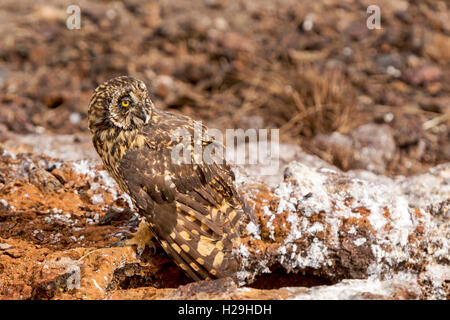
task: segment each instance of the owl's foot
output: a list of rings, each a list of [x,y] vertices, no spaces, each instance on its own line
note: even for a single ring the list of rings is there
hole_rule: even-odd
[[[146,248],[149,248],[153,255],[156,251],[156,247],[153,240],[154,236],[150,229],[148,224],[142,220],[139,224],[138,229],[135,233],[125,233],[121,240],[114,245],[119,246],[136,246],[138,255],[142,256]]]

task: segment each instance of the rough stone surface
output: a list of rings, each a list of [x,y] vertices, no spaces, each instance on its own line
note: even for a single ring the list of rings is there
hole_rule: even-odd
[[[343,135],[337,132],[327,135],[317,135],[314,139],[317,143],[319,148],[325,149],[334,157],[333,161],[340,164],[341,167],[346,168],[363,169],[381,174],[385,172],[388,163],[393,159],[396,149],[396,143],[391,129],[388,125],[367,124],[359,127],[354,130],[348,135]]]
[[[435,264],[440,265],[448,273],[449,254],[448,237],[448,223],[443,224],[439,229],[428,208],[409,206],[408,197],[402,195],[400,191],[394,192],[391,185],[347,177],[346,174],[325,169],[313,169],[298,162],[292,162],[285,170],[286,179],[276,187],[269,187],[263,192],[251,188],[244,190],[252,200],[259,218],[260,225],[251,230],[259,230],[248,236],[246,244],[241,246],[240,253],[247,259],[241,272],[242,281],[251,279],[280,267],[289,273],[301,273],[319,276],[334,281],[345,279],[393,279],[399,274],[411,274],[418,278],[424,277],[433,270]],[[449,166],[442,166],[433,170],[435,177],[447,174]],[[445,298],[445,280],[439,283],[433,290],[439,291],[438,287],[444,290],[435,297]],[[440,190],[445,194],[445,182]],[[399,190],[405,182],[401,180]]]
[[[249,167],[236,168],[238,188],[254,208],[259,222],[245,225],[242,243],[237,253],[244,257],[239,286],[227,279],[192,283],[158,247],[155,254],[146,253],[138,258],[133,248],[114,246],[123,233],[136,230],[136,220],[131,203],[95,158],[83,160],[63,160],[31,153],[16,153],[12,150],[1,148],[0,156],[0,298],[5,299],[444,299],[449,298],[449,245],[448,210],[450,197],[448,164],[439,166],[422,175],[407,177],[387,178],[367,171],[357,170],[346,173],[297,149],[290,153],[283,153],[277,174],[265,182],[265,176]],[[111,212],[124,212],[113,218]],[[292,149],[289,145],[279,147]]]

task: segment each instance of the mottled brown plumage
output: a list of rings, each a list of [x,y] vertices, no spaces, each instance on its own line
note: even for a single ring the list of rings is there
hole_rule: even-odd
[[[190,118],[161,111],[154,108],[143,82],[129,77],[119,77],[106,82],[96,89],[91,99],[89,107],[89,127],[93,135],[93,143],[106,168],[123,190],[129,194],[138,211],[170,257],[195,280],[233,276],[239,267],[239,258],[233,251],[239,244],[239,223],[243,215],[253,216],[244,201],[236,191],[234,184],[234,174],[226,163],[197,163],[180,164],[173,161],[171,155],[173,148],[181,142],[172,138],[173,131],[179,129],[187,130],[194,138],[194,123]],[[202,141],[196,141],[205,147],[214,142],[203,135]],[[189,155],[193,160],[193,151]],[[207,129],[202,127],[203,132]]]

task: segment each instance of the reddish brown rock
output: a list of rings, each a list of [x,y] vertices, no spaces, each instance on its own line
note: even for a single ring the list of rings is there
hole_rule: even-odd
[[[288,163],[280,183],[276,178],[271,186],[259,180],[259,173],[250,170],[251,178],[242,170],[238,175],[238,185],[257,213],[258,223],[245,224],[242,243],[236,253],[242,257],[243,265],[238,275],[244,288],[225,279],[209,282],[192,283],[159,248],[155,255],[137,256],[131,247],[109,247],[119,240],[121,232],[133,230],[130,223],[132,205],[101,166],[91,161],[66,162],[36,155],[3,152],[0,164],[4,171],[4,184],[0,191],[0,295],[6,299],[185,299],[314,299],[329,298],[388,299],[445,298],[449,293],[445,284],[448,279],[448,221],[442,213],[450,193],[446,181],[449,167],[441,166],[424,175],[395,181],[361,172],[345,174],[332,167],[318,165],[314,168],[295,161]],[[47,179],[55,179],[61,184],[54,188],[45,188]],[[45,171],[44,178],[31,178],[37,169]],[[295,156],[309,164],[311,159],[301,156],[299,150]],[[429,193],[421,191],[424,184],[430,184]],[[125,212],[111,220],[111,212]]]

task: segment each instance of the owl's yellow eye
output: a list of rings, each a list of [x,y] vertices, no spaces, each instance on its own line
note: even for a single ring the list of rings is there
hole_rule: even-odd
[[[121,104],[123,107],[128,107],[130,105],[130,101],[128,100],[123,100],[122,99]]]

